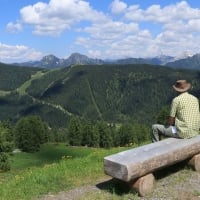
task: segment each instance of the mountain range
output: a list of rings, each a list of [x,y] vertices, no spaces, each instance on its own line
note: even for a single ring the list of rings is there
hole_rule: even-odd
[[[183,58],[176,58],[171,56],[167,56],[163,55],[151,58],[130,58],[111,60],[107,60],[90,58],[86,56],[79,53],[72,53],[68,58],[64,59],[57,58],[57,57],[53,55],[49,55],[45,56],[39,61],[33,61],[21,63],[13,63],[13,65],[20,66],[33,67],[48,68],[46,69],[61,68],[68,67],[74,65],[93,65],[114,64],[143,64],[158,65],[167,66],[175,68],[195,69],[199,70],[200,68],[200,54],[196,54],[192,56],[187,56]]]
[[[60,59],[57,57],[53,55],[49,55],[45,56],[39,61],[32,61],[21,63],[13,63],[13,65],[20,66],[37,67],[50,69],[57,68],[61,68],[68,67],[72,65],[98,65],[105,64],[105,61],[104,61],[100,59],[96,59],[90,58],[84,55],[77,53],[73,53],[66,59]]]

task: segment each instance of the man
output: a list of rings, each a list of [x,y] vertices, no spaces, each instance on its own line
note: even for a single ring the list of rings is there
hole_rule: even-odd
[[[178,80],[175,85],[173,85],[174,90],[178,93],[177,97],[175,97],[172,101],[170,115],[168,120],[168,124],[167,126],[159,124],[156,124],[152,125],[152,142],[156,142],[159,141],[159,136],[163,135],[164,136],[168,137],[183,138],[190,138],[195,136],[199,134],[200,124],[199,102],[197,98],[187,92],[191,88],[191,84],[189,82],[188,84],[186,80]]]

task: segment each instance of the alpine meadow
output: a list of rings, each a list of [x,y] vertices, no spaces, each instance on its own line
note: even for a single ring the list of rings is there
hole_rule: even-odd
[[[63,190],[67,190],[87,184],[91,184],[105,176],[103,172],[102,161],[104,156],[150,142],[149,138],[151,124],[158,122],[165,123],[171,100],[175,95],[171,85],[178,79],[185,79],[192,83],[193,87],[191,93],[199,98],[200,90],[200,74],[198,70],[181,69],[164,66],[144,64],[113,64],[91,65],[72,65],[68,67],[49,69],[34,67],[23,67],[0,63],[0,70],[0,172],[1,200],[21,199],[33,199],[52,192],[55,193]],[[113,186],[107,189],[111,191]]]
[[[0,0],[0,31],[0,200],[196,200],[200,199],[200,120],[199,114],[200,92],[200,0],[95,0]],[[181,91],[185,94],[179,96]]]

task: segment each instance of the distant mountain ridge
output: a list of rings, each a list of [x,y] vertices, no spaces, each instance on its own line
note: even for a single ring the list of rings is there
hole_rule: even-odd
[[[163,56],[159,56],[152,58],[132,58],[120,59],[116,60],[116,63],[119,64],[143,64],[158,65],[164,65],[168,62],[176,60],[175,59],[174,57],[162,55]]]
[[[173,62],[169,62],[165,64],[168,66],[178,68],[196,69],[200,69],[200,54],[195,54],[195,55],[187,57],[187,58],[177,60]]]
[[[188,56],[185,58],[181,58],[177,59],[177,58],[171,56],[167,56],[163,55],[151,58],[130,58],[111,60],[106,60],[90,58],[84,55],[77,53],[72,53],[68,58],[64,59],[60,59],[53,55],[49,55],[45,56],[39,61],[33,61],[21,63],[15,63],[13,64],[18,66],[37,67],[50,69],[57,68],[62,68],[67,67],[73,65],[92,65],[113,64],[143,64],[158,65],[169,66],[175,68],[197,69],[200,70],[200,54],[196,54],[192,56]]]
[[[40,61],[36,61],[32,62],[33,61],[21,63],[14,63],[14,65],[21,66],[37,67],[44,68],[52,69],[55,68],[62,68],[67,67],[73,65],[97,65],[106,63],[104,61],[100,59],[96,59],[90,58],[84,55],[77,53],[73,53],[66,59],[60,59],[53,55],[48,55],[43,57]]]

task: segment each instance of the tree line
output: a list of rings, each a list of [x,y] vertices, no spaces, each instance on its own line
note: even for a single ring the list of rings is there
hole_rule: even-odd
[[[20,119],[17,122],[14,126],[8,121],[4,121],[0,122],[0,171],[5,171],[10,170],[9,155],[9,154],[13,153],[13,149],[19,148],[20,151],[29,152],[34,152],[39,150],[40,149],[40,145],[47,142],[48,140],[48,127],[46,123],[42,121],[40,117],[38,116],[28,116]]]
[[[120,146],[130,146],[134,144],[140,144],[149,139],[149,135],[150,131],[148,126],[144,125],[128,123],[120,124],[110,123],[103,121],[93,121],[88,119],[84,119],[79,117],[73,116],[68,124],[65,128],[55,130],[50,128],[46,122],[42,120],[39,116],[35,115],[31,115],[22,118],[17,121],[15,125],[13,125],[8,121],[4,121],[0,122],[0,170],[6,171],[10,169],[9,154],[11,154],[17,149],[21,151],[30,153],[35,152],[40,150],[40,146],[45,143],[51,142],[63,142],[67,145],[74,146],[83,146],[99,148],[108,148]]]
[[[69,145],[78,146],[98,147],[103,148],[107,148],[120,146],[124,146],[141,143],[149,139],[149,127],[145,125],[136,124],[128,123],[120,124],[110,123],[103,121],[94,121],[83,119],[83,120],[77,117],[72,117],[69,123],[68,127],[68,131],[67,138]]]

